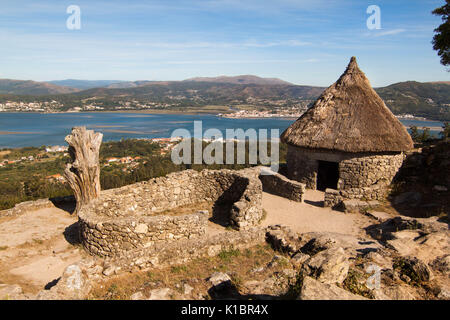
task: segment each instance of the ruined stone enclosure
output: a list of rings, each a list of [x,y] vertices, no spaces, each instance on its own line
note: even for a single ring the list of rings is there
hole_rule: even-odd
[[[79,218],[81,242],[89,253],[105,257],[119,257],[132,251],[143,250],[157,244],[173,242],[179,240],[200,238],[205,235],[208,219],[214,220],[227,221],[229,225],[238,230],[246,229],[258,224],[262,217],[262,186],[258,176],[259,171],[254,169],[246,169],[241,171],[219,170],[204,170],[200,172],[189,170],[170,174],[165,177],[158,178],[115,189],[103,191],[99,197],[83,207],[78,214]],[[164,211],[203,202],[205,201],[214,202],[213,213],[202,211],[179,215],[166,215]]]

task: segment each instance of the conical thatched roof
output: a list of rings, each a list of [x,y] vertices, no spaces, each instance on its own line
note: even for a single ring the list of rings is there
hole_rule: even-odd
[[[401,123],[392,113],[371,86],[369,81],[357,65],[356,58],[352,57],[346,70],[339,80],[327,89],[323,93],[311,108],[281,134],[281,141],[291,145],[306,148],[336,150],[355,153],[362,152],[406,151],[413,148],[413,142],[405,127]]]

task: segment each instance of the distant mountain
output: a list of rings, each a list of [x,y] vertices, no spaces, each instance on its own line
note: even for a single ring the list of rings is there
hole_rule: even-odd
[[[435,82],[429,82],[427,83],[436,84],[446,84],[450,85],[450,81],[437,81]]]
[[[252,75],[241,75],[239,76],[230,76],[208,77],[201,77],[191,78],[183,81],[207,82],[221,83],[240,84],[246,84],[269,85],[293,85],[293,84],[282,80],[277,78],[264,78]]]
[[[325,88],[321,87],[279,84],[275,85],[247,84],[241,84],[188,80],[184,81],[160,82],[144,81],[135,83],[135,87],[113,89],[109,88],[93,89],[76,93],[74,95],[97,97],[103,97],[111,99],[128,97],[161,102],[180,102],[186,105],[242,104],[251,103],[252,99],[281,100],[285,99],[298,100],[314,100],[319,97]],[[394,114],[410,114],[431,119],[450,120],[450,85],[444,82],[432,83],[423,83],[411,81],[407,81],[380,88],[375,89]],[[259,101],[254,103],[261,105]],[[211,79],[220,79],[220,77]]]
[[[74,88],[63,86],[53,84],[44,82],[39,82],[28,80],[25,81],[21,80],[4,79],[0,79],[0,94],[28,95],[40,95],[59,94],[63,94],[72,93],[80,90]]]
[[[210,82],[184,81],[171,81],[169,82],[147,82],[135,87],[121,88],[101,88],[91,89],[75,93],[75,95],[93,97],[126,97],[126,96],[144,99],[152,99],[158,101],[164,101],[173,100],[196,101],[196,103],[229,103],[235,100],[244,101],[250,98],[265,99],[289,99],[308,100],[318,97],[325,88],[308,86],[284,85],[267,85],[249,84],[245,85],[241,84]]]
[[[138,80],[140,81],[130,81],[115,83],[114,83],[104,87],[112,89],[121,88],[119,89],[128,88],[133,88],[149,84],[150,83],[154,83],[157,81]]]
[[[118,85],[122,83],[127,83],[127,82],[119,80],[81,80],[71,79],[67,79],[65,80],[58,80],[50,81],[46,82],[48,83],[60,86],[65,86],[74,88],[82,90],[90,89],[92,88],[107,87],[111,85],[116,84]]]
[[[239,76],[234,77],[196,78],[180,81],[129,81],[115,82],[111,80],[97,81],[86,81],[96,87],[84,90],[42,82],[11,80],[6,79],[0,80],[0,94],[6,94],[0,100],[23,101],[33,99],[32,95],[44,97],[38,99],[51,99],[60,100],[66,108],[83,105],[86,99],[93,99],[108,110],[112,110],[122,102],[138,100],[144,103],[149,102],[166,105],[176,105],[180,108],[186,106],[229,105],[278,106],[287,103],[292,104],[307,100],[308,103],[318,98],[325,88],[323,87],[293,85],[278,79],[267,79],[254,76]],[[431,82],[423,83],[412,81],[407,81],[393,84],[385,87],[375,89],[394,114],[410,114],[427,118],[446,121],[450,121],[450,82]],[[78,85],[67,81],[84,81],[80,80],[64,80],[66,84]],[[26,99],[20,95],[29,95]]]

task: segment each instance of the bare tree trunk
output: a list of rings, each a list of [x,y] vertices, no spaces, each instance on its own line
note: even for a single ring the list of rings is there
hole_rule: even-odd
[[[96,133],[92,130],[88,130],[84,127],[75,127],[69,135],[65,137],[65,141],[69,144],[69,153],[73,163],[67,163],[64,173],[66,179],[73,190],[77,204],[75,212],[79,211],[82,205],[86,204],[99,195],[101,189],[100,180],[99,151],[103,136],[101,133]]]

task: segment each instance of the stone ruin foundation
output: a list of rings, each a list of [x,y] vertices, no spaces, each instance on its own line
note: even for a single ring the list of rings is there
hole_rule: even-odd
[[[260,231],[253,235],[247,233],[262,220],[262,182],[258,179],[259,169],[255,168],[237,171],[225,170],[204,170],[200,172],[189,170],[173,173],[166,176],[149,180],[120,188],[102,191],[100,196],[81,208],[79,212],[80,239],[83,246],[89,253],[106,258],[125,258],[130,264],[138,258],[144,263],[159,255],[161,251],[172,252],[169,247],[178,248],[178,255],[183,250],[189,255],[189,247],[200,246],[209,251],[214,244],[204,239],[208,218],[228,221],[231,228],[242,230],[229,238],[236,244],[241,241],[235,237],[239,234],[250,240],[260,237]],[[214,202],[212,216],[206,211],[202,211],[179,215],[165,215],[164,211],[203,202],[205,201]],[[226,244],[228,239],[215,239],[216,243]]]

